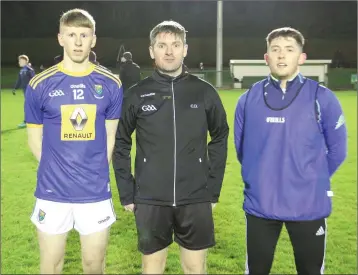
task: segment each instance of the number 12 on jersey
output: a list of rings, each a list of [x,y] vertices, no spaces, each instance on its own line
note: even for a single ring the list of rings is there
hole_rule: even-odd
[[[73,89],[73,92],[74,100],[80,100],[84,99],[84,91],[81,89]]]

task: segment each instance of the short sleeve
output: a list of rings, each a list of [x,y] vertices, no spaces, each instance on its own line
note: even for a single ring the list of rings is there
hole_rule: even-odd
[[[112,87],[110,93],[110,103],[107,109],[106,108],[106,113],[105,115],[107,120],[110,120],[119,119],[121,114],[123,98],[123,86],[121,85],[116,84],[111,86]]]
[[[29,127],[35,127],[42,126],[43,122],[43,113],[41,101],[41,92],[39,86],[38,86],[34,90],[29,84],[26,89],[25,96],[25,104],[24,108],[25,114],[25,120]]]

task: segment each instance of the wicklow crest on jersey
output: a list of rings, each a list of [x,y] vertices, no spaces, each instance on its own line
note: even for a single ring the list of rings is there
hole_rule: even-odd
[[[102,99],[104,97],[103,92],[103,90],[102,85],[96,85],[98,84],[94,85],[95,89],[95,95],[94,93],[95,98],[100,99]]]

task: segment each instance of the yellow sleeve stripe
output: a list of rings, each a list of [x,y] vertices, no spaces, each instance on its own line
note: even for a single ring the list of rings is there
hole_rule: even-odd
[[[121,81],[116,76],[109,72],[99,67],[95,67],[94,71],[95,71],[101,74],[106,76],[111,79],[117,83],[120,88],[122,85]]]
[[[49,73],[44,75],[41,77],[37,79],[39,80],[34,81],[33,85],[33,89],[35,89],[39,83],[46,79],[47,78],[57,73],[58,72],[60,71],[57,69],[52,70],[54,71],[48,72]]]
[[[26,124],[28,128],[43,128],[43,124],[32,124],[28,123]]]
[[[36,75],[30,80],[29,84],[32,85],[37,79],[45,74],[46,74],[51,71],[52,71],[57,68],[57,65],[55,65],[51,67]]]
[[[111,79],[117,83],[120,88],[122,85],[121,81],[114,75],[113,74],[98,67],[95,67],[94,71],[95,71],[105,76],[106,76]]]
[[[59,70],[57,66],[58,65],[56,65],[44,71],[32,78],[29,84],[32,87],[37,86],[37,84],[41,81],[47,77],[44,77],[52,73],[53,72],[58,72]]]

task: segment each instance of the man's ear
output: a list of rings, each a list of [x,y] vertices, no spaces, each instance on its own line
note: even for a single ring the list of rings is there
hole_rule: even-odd
[[[267,53],[265,53],[264,55],[264,59],[267,66],[268,64],[268,60],[269,58]]]
[[[58,33],[57,39],[58,38],[59,45],[63,47],[64,46],[63,37],[61,33]]]
[[[91,48],[94,48],[96,44],[97,39],[96,35],[93,35],[93,40],[92,41]]]
[[[153,47],[151,46],[149,46],[149,50],[151,58],[154,59],[155,57],[154,56]]]
[[[184,57],[184,59],[187,55],[188,49],[188,44],[185,44],[184,47],[184,55],[183,53]]]
[[[304,63],[307,59],[307,54],[305,53],[301,53],[299,58],[298,63],[300,65],[304,64]]]

